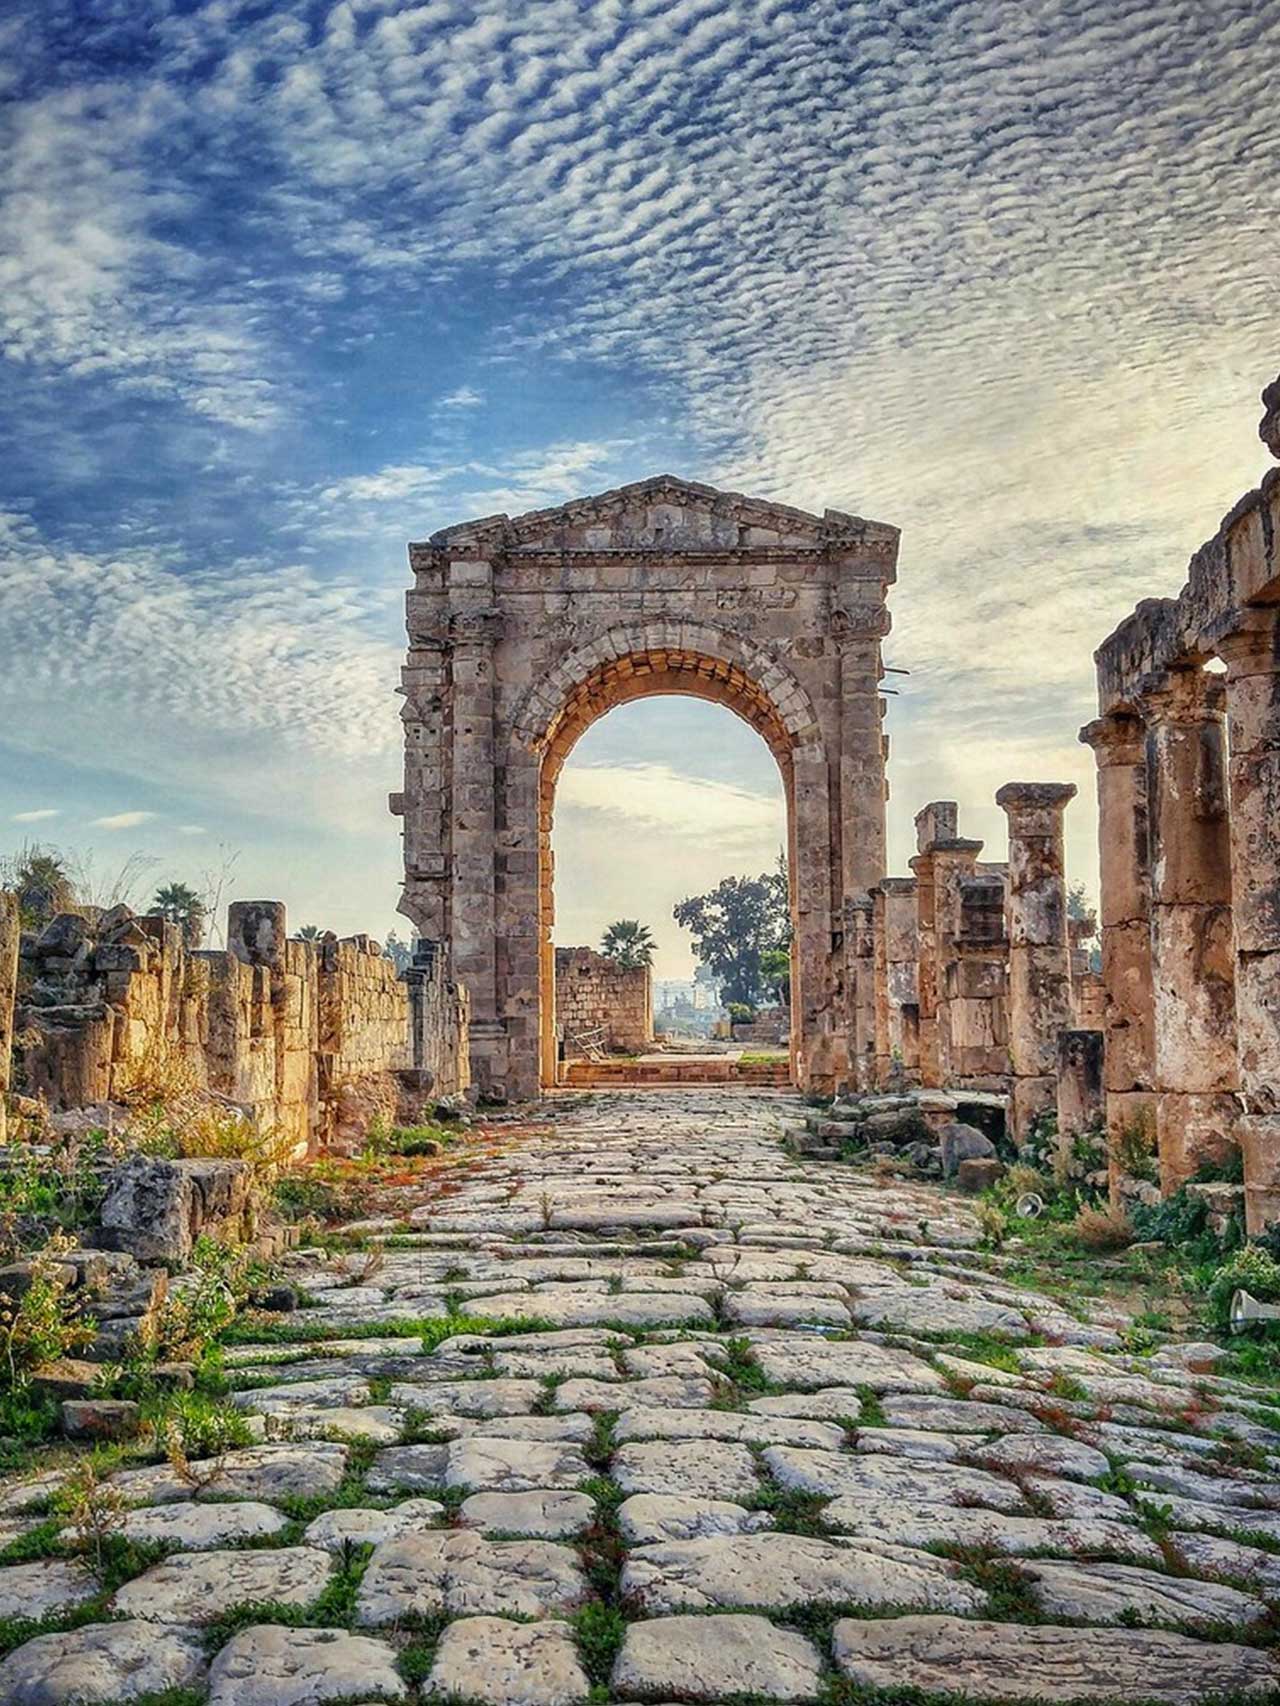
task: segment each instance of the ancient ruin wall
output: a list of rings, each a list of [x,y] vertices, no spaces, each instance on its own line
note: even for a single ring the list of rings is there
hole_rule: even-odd
[[[650,967],[623,969],[613,960],[586,947],[556,947],[555,954],[556,975],[555,994],[556,1025],[570,1051],[573,1039],[585,1033],[599,1033],[599,1045],[607,1052],[633,1054],[645,1052],[653,1042],[652,983]]]
[[[1100,717],[1080,733],[1098,757],[1107,1051],[1105,1082],[1115,1187],[1120,1193],[1135,1137],[1154,1113],[1161,1182],[1166,1192],[1237,1143],[1243,1151],[1248,1229],[1254,1233],[1280,1216],[1280,788],[1280,470],[1274,470],[1228,514],[1218,531],[1191,559],[1187,580],[1177,599],[1145,600],[1096,652]],[[1275,387],[1267,388],[1261,437],[1280,456]]]
[[[376,943],[365,937],[304,942],[289,939],[282,904],[236,902],[229,911],[227,951],[188,951],[178,926],[117,907],[93,923],[77,915],[62,915],[36,937],[23,937],[15,1009],[14,1087],[59,1109],[121,1101],[142,1072],[161,1075],[180,1063],[185,1082],[236,1104],[262,1124],[289,1136],[298,1151],[357,1143],[374,1117],[411,1113],[425,1095],[437,1098],[466,1088],[466,998],[430,965],[402,980]]]

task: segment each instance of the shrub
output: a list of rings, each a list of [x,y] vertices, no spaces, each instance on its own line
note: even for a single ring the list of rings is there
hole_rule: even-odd
[[[1256,1244],[1246,1244],[1232,1255],[1219,1269],[1210,1283],[1207,1295],[1207,1307],[1213,1326],[1222,1332],[1229,1328],[1231,1297],[1237,1289],[1247,1290],[1262,1302],[1280,1302],[1280,1264],[1267,1251]]]
[[[1071,1224],[1071,1230],[1084,1249],[1099,1253],[1123,1248],[1133,1241],[1133,1229],[1126,1212],[1120,1206],[1097,1207],[1086,1205],[1080,1208]]]
[[[173,1100],[154,1104],[130,1127],[130,1135],[143,1152],[177,1158],[222,1158],[247,1161],[256,1190],[266,1189],[293,1157],[294,1141],[276,1127],[263,1127],[234,1108],[228,1107],[199,1091]]]
[[[197,1358],[231,1322],[247,1290],[247,1262],[243,1253],[203,1235],[193,1247],[189,1271],[172,1287],[155,1316],[150,1349],[158,1360],[191,1360]]]
[[[58,1258],[74,1245],[74,1239],[58,1233],[31,1260],[27,1284],[21,1294],[0,1291],[0,1362],[7,1374],[7,1384],[14,1392],[26,1386],[34,1370],[86,1345],[94,1336],[94,1323],[82,1313],[79,1299],[67,1289]]]

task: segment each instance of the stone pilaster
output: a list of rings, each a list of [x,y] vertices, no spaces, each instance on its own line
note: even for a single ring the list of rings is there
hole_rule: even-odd
[[[1143,680],[1137,702],[1145,720],[1150,841],[1152,970],[1158,1149],[1162,1190],[1175,1191],[1202,1163],[1225,1159],[1236,1142],[1238,1070],[1236,1048],[1230,830],[1223,708],[1225,693],[1222,679],[1192,665]]]
[[[1060,1136],[1074,1136],[1097,1127],[1105,1119],[1105,1100],[1103,1080],[1104,1032],[1095,1030],[1071,1029],[1059,1032],[1056,1104],[1058,1128]]]
[[[452,693],[452,770],[450,842],[452,973],[467,988],[472,1004],[471,1046],[474,1078],[483,1092],[506,1095],[506,1032],[498,982],[496,870],[497,846],[494,710],[494,653],[498,622],[491,609],[469,602],[451,612],[449,670]],[[478,571],[489,565],[466,562],[468,591],[480,596]]]
[[[1272,607],[1244,611],[1235,632],[1219,641],[1217,651],[1227,664],[1226,701],[1229,727],[1231,888],[1235,954],[1235,1011],[1242,1113],[1237,1130],[1244,1153],[1247,1227],[1251,1234],[1280,1219],[1280,612]]]
[[[856,1088],[869,1091],[876,1084],[876,1008],[874,902],[871,893],[858,892],[845,901],[846,931],[851,950],[849,962],[854,973],[853,1069]]]
[[[7,1124],[6,1098],[11,1086],[12,1051],[19,945],[21,930],[17,896],[0,889],[0,1143],[6,1142]]]
[[[1104,1053],[1103,1076],[1112,1196],[1119,1196],[1122,1180],[1144,1153],[1154,1153],[1156,1112],[1151,941],[1151,896],[1145,726],[1137,715],[1116,713],[1095,720],[1080,731],[1080,740],[1093,750],[1097,766],[1100,873],[1100,923],[1104,990]]]
[[[1011,1069],[1010,1126],[1016,1143],[1025,1142],[1038,1116],[1055,1109],[1058,1033],[1072,1024],[1070,953],[1067,926],[1062,813],[1077,791],[1073,784],[1041,783],[1007,783],[997,792],[996,802],[1008,816],[1009,1044]]]
[[[909,1083],[918,1081],[919,1071],[918,966],[918,915],[917,886],[915,878],[885,877],[877,889],[883,906],[883,936],[885,995],[885,1079],[904,1077]]]

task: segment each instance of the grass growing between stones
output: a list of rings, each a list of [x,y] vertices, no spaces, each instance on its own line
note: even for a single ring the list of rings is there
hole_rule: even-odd
[[[345,1546],[337,1558],[337,1566],[325,1587],[315,1600],[304,1606],[275,1601],[248,1601],[229,1608],[201,1631],[206,1650],[211,1656],[234,1636],[246,1628],[261,1624],[301,1628],[349,1628],[354,1620],[356,1600],[360,1584],[374,1549],[371,1545]]]
[[[458,1336],[503,1337],[554,1331],[554,1323],[537,1316],[488,1317],[481,1315],[454,1314],[382,1322],[346,1323],[337,1326],[292,1319],[286,1322],[257,1320],[250,1315],[238,1318],[222,1335],[225,1344],[302,1344],[343,1339],[396,1338],[419,1339],[428,1355],[449,1339]]]

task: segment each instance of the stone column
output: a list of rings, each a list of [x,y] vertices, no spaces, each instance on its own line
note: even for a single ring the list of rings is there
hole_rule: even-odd
[[[916,878],[918,938],[919,1057],[921,1084],[928,1088],[941,1087],[942,1080],[938,1022],[938,1005],[940,986],[936,916],[936,880],[933,844],[940,839],[954,839],[957,830],[958,808],[954,801],[931,802],[915,816],[918,854],[909,861]]]
[[[1010,1130],[1017,1144],[1025,1142],[1038,1116],[1055,1109],[1058,1033],[1072,1024],[1070,953],[1067,927],[1063,832],[1063,811],[1077,791],[1073,784],[1013,782],[1005,785],[996,793],[996,803],[1007,813],[1009,841],[1009,1045],[1011,1069]]]
[[[1222,679],[1191,665],[1143,679],[1138,701],[1148,729],[1146,739],[1152,892],[1151,931],[1157,1126],[1161,1187],[1166,1193],[1177,1189],[1202,1163],[1225,1160],[1236,1143],[1238,1068],[1236,1054],[1230,828],[1225,759],[1224,686]]]
[[[1252,1235],[1280,1218],[1280,612],[1274,606],[1243,611],[1237,631],[1218,642],[1217,651],[1227,664],[1226,699],[1229,726],[1231,882],[1235,953],[1235,1009],[1241,1114],[1237,1130],[1244,1151],[1247,1229]]]
[[[934,860],[934,921],[936,972],[936,1007],[938,1066],[941,1084],[953,1083],[957,1075],[957,1049],[961,1044],[963,1025],[956,1003],[961,999],[961,981],[957,974],[957,940],[960,933],[960,889],[965,879],[974,873],[978,854],[982,851],[983,842],[957,837],[933,842],[928,850]]]
[[[885,750],[879,682],[883,671],[879,642],[890,626],[878,577],[868,580],[858,563],[842,575],[841,605],[829,622],[839,661],[840,727],[838,794],[833,815],[840,850],[839,897],[844,900],[847,937],[844,958],[845,1007],[844,1030],[850,1057],[842,1069],[858,1088],[869,1089],[874,1081],[874,955],[871,951],[869,892],[885,873],[886,817]],[[833,1063],[838,1078],[842,1070],[838,1048]],[[851,903],[855,910],[851,924],[848,909]]]
[[[12,1052],[19,944],[21,931],[19,909],[16,895],[0,889],[0,1145],[7,1141],[7,1119],[6,1100],[11,1086]]]
[[[1151,936],[1151,897],[1145,727],[1139,716],[1116,713],[1095,720],[1080,731],[1080,740],[1092,748],[1097,765],[1097,779],[1100,867],[1100,920],[1104,998],[1104,1053],[1103,1074],[1111,1195],[1118,1200],[1124,1180],[1145,1154],[1154,1154],[1156,1117]]]

